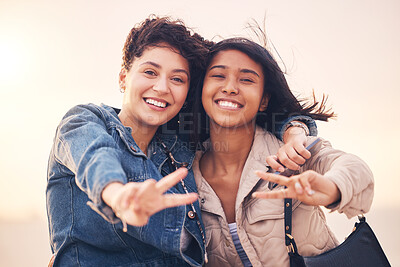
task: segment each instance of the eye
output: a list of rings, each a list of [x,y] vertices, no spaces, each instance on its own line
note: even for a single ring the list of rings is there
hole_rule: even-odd
[[[249,83],[254,83],[254,80],[253,80],[249,78],[245,78],[241,79],[242,82]]]
[[[156,73],[152,70],[145,70],[144,73],[151,76],[156,76]]]
[[[221,74],[212,74],[214,75],[210,75],[210,77],[223,79],[224,77],[225,79],[225,76]]]
[[[179,83],[184,83],[184,80],[178,77],[173,77],[172,80]]]

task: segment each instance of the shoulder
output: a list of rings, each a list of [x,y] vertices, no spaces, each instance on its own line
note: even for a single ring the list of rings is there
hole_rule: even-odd
[[[64,117],[64,118],[70,116],[90,116],[90,115],[99,117],[103,117],[105,118],[111,116],[113,117],[117,116],[116,110],[113,108],[104,104],[98,105],[91,103],[87,103],[89,104],[80,104],[73,107],[69,109],[69,110]]]
[[[256,129],[254,138],[254,142],[269,143],[277,143],[278,145],[283,142],[279,140],[275,135],[268,131],[262,128],[257,126]]]
[[[115,109],[111,107],[104,105],[105,104],[98,105],[91,103],[87,104],[80,104],[73,107],[69,109],[63,117],[59,126],[60,128],[66,124],[76,123],[79,124],[87,122],[94,122],[106,125],[108,122],[112,122],[119,123],[118,115]]]
[[[77,133],[72,136],[76,136],[76,137],[89,134],[93,136],[97,134],[104,133],[108,132],[112,126],[120,124],[117,113],[110,107],[103,105],[101,106],[90,103],[88,104],[83,104],[77,105],[69,109],[63,117],[58,126],[56,132],[56,136],[62,140],[72,133]]]
[[[93,120],[97,118],[103,118],[103,112],[101,107],[97,105],[89,103],[90,104],[81,104],[74,106],[68,110],[62,119],[61,124],[65,123],[72,120],[75,121]]]
[[[265,160],[265,156],[266,157],[270,155],[275,155],[279,149],[283,144],[277,137],[270,132],[260,127],[257,127],[256,130],[253,143],[252,150],[253,155],[258,158],[259,157],[263,160]]]

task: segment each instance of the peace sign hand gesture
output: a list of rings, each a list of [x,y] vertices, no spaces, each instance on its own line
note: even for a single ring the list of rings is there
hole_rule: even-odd
[[[275,183],[286,186],[287,188],[279,190],[275,190],[267,192],[254,192],[252,196],[257,198],[272,199],[281,199],[288,198],[297,199],[306,204],[316,206],[318,205],[323,206],[327,206],[339,200],[341,196],[339,189],[333,182],[317,172],[309,170],[298,175],[287,177],[280,175],[267,173],[256,170],[256,174],[262,179]]]
[[[167,208],[193,203],[198,197],[197,193],[181,194],[164,194],[167,190],[186,177],[188,170],[185,168],[181,168],[166,176],[157,182],[153,179],[149,179],[143,182],[130,182],[126,184],[122,184],[117,182],[107,185],[102,194],[103,199],[114,211],[117,217],[121,219],[124,225],[124,231],[127,231],[125,223],[135,226],[141,226],[146,224],[151,216],[161,210]]]

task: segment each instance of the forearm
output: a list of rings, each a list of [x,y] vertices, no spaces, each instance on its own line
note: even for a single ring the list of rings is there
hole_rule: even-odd
[[[372,203],[374,191],[374,181],[372,173],[366,164],[360,159],[353,155],[347,154],[336,160],[330,171],[326,172],[324,176],[335,183],[341,193],[341,197],[340,201],[326,207],[333,211],[336,210],[341,213],[345,213],[350,218],[359,214],[369,212]]]
[[[306,163],[305,168],[308,169],[312,169],[321,174],[335,184],[340,192],[340,200],[326,207],[336,211],[345,213],[349,218],[361,213],[365,213],[368,212],[372,203],[374,186],[374,181],[372,173],[366,163],[356,156],[339,150],[333,149],[327,141],[323,141],[322,148]]]

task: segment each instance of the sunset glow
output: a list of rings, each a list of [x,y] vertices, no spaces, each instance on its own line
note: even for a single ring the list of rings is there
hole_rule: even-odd
[[[286,66],[288,80],[293,91],[300,96],[310,96],[313,89],[320,100],[324,93],[329,95],[328,103],[338,115],[338,119],[328,122],[318,122],[319,135],[331,141],[333,147],[355,154],[367,162],[375,176],[375,194],[370,219],[382,228],[373,228],[385,242],[384,247],[392,247],[399,234],[390,232],[386,221],[393,219],[387,210],[400,211],[400,174],[396,169],[400,161],[400,131],[398,101],[400,97],[400,19],[400,2],[395,0],[381,1],[327,1],[272,1],[268,0],[232,1],[164,1],[142,2],[122,0],[114,2],[102,1],[49,1],[1,0],[0,5],[0,102],[1,121],[0,158],[0,222],[7,224],[39,222],[45,235],[47,230],[45,199],[47,160],[57,125],[68,109],[77,104],[93,102],[97,104],[104,103],[117,107],[121,107],[122,97],[118,85],[118,76],[121,60],[123,43],[130,29],[151,14],[166,15],[182,19],[185,23],[207,39],[217,40],[235,36],[250,36],[246,26],[253,18],[262,24],[265,16],[268,37],[276,49],[274,56],[282,59]],[[38,253],[47,259],[50,251],[46,235],[44,247]],[[24,251],[29,248],[19,246],[24,240],[15,240],[15,250]],[[393,251],[393,266],[400,265],[400,257],[396,257]],[[5,261],[0,256],[0,266],[14,266]],[[353,223],[343,216],[334,213],[343,221]],[[9,242],[3,241],[0,248],[9,247]],[[45,266],[47,262],[42,262],[36,266]]]

